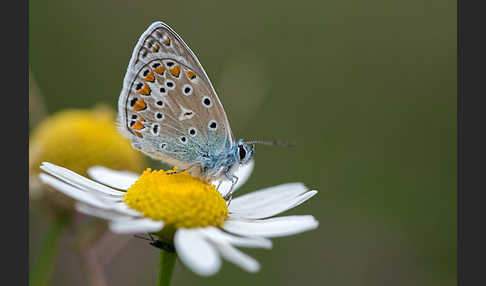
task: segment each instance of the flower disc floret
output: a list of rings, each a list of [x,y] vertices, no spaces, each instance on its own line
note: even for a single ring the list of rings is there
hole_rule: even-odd
[[[117,170],[126,170],[136,172],[143,170],[144,160],[143,156],[131,146],[130,141],[122,136],[118,131],[116,127],[115,114],[107,108],[99,107],[93,109],[83,110],[64,110],[45,119],[31,134],[29,152],[30,168],[35,174],[39,172],[39,167],[43,161],[51,162],[69,169],[87,177],[87,169],[93,166],[102,166]]]
[[[225,201],[214,185],[208,184],[198,179],[193,177],[186,172],[168,174],[175,171],[151,170],[150,168],[145,170],[138,180],[127,190],[123,201],[130,207],[140,212],[146,217],[154,220],[163,221],[165,226],[170,226],[176,228],[190,228],[212,226],[221,226],[228,216],[228,209]]]

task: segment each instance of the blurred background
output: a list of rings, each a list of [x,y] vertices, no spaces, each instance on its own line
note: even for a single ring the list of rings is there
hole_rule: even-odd
[[[102,103],[115,112],[123,79],[133,48],[142,32],[154,21],[163,20],[179,34],[197,55],[211,80],[227,112],[235,138],[296,140],[297,148],[275,148],[257,146],[256,167],[249,181],[236,195],[281,183],[300,181],[319,192],[317,196],[287,214],[313,214],[320,222],[319,229],[290,237],[275,238],[273,250],[243,249],[261,262],[262,268],[258,274],[249,274],[226,261],[218,275],[207,278],[198,277],[178,262],[174,271],[173,285],[391,285],[456,285],[456,1],[447,0],[409,1],[371,0],[281,1],[125,1],[99,1],[31,0],[30,5],[29,65],[31,81],[31,132],[35,127],[35,120],[66,109],[87,109]],[[158,251],[143,240],[127,236],[126,241],[105,266],[107,285],[154,285],[157,275]],[[89,285],[79,255],[72,251],[72,235],[63,235],[55,258],[51,285]],[[38,258],[47,227],[53,223],[45,208],[30,202],[30,264]],[[161,169],[159,162],[147,161],[150,166]]]

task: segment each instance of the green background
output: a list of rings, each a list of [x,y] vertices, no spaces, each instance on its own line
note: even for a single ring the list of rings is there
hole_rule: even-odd
[[[319,192],[314,198],[286,214],[313,214],[321,224],[316,230],[290,237],[275,238],[273,250],[242,249],[262,263],[259,274],[249,274],[225,261],[220,273],[210,278],[199,278],[178,262],[174,272],[173,285],[390,285],[456,285],[456,1],[340,0],[316,1],[97,1],[31,0],[30,5],[29,66],[49,114],[68,108],[87,108],[101,102],[115,109],[125,71],[133,48],[141,33],[154,21],[160,20],[169,24],[196,53],[210,78],[228,114],[236,138],[297,140],[297,148],[275,148],[257,146],[255,171],[248,182],[236,195],[273,185],[299,180]],[[108,285],[155,285],[158,252],[141,239],[131,239],[106,267]],[[69,243],[64,242],[56,259],[52,285],[87,285],[78,257],[71,252]],[[40,211],[31,209],[30,238],[31,260],[35,260],[43,229],[49,222]]]

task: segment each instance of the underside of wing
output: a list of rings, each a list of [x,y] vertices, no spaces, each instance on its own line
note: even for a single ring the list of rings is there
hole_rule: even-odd
[[[123,133],[131,138],[136,148],[155,158],[160,159],[170,164],[183,168],[201,160],[205,156],[215,156],[227,151],[233,143],[233,138],[227,117],[221,104],[204,70],[193,53],[176,33],[164,23],[156,22],[145,31],[135,48],[128,67],[119,101],[119,126]]]

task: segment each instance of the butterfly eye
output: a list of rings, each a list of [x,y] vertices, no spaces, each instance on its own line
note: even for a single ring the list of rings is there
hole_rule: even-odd
[[[181,143],[185,144],[187,142],[187,138],[185,136],[181,136],[179,139]]]
[[[211,107],[212,106],[212,102],[210,98],[208,96],[204,96],[202,100],[202,104],[207,108]]]
[[[195,135],[196,137],[197,132],[198,131],[194,128],[192,126],[189,130],[189,134],[194,137]]]
[[[152,68],[156,69],[157,68],[162,64],[159,63],[154,63],[152,66]]]
[[[163,120],[164,116],[162,113],[158,112],[155,114],[155,118],[158,120]]]
[[[165,143],[161,143],[160,146],[161,149],[166,149],[167,148],[167,144]]]
[[[246,150],[243,145],[238,145],[239,153],[240,161],[244,160],[247,154]]]
[[[170,67],[174,66],[174,62],[167,62],[167,66]]]
[[[209,120],[208,127],[209,129],[213,131],[217,129],[218,125],[218,124],[216,120],[211,120],[210,122]]]
[[[162,107],[163,107],[164,103],[162,100],[160,100],[156,102],[156,105]]]

